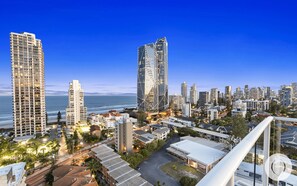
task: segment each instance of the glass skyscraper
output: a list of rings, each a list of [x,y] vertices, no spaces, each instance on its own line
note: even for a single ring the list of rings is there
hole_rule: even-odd
[[[159,107],[159,111],[162,111],[168,109],[169,105],[168,86],[168,44],[165,37],[160,39],[158,39],[155,45],[156,49],[157,60],[158,72],[158,83]]]
[[[147,44],[138,48],[138,67],[137,90],[137,97],[138,109],[142,111],[162,111],[168,108],[169,104],[168,89],[168,45],[165,37],[160,39],[158,39],[156,43]]]

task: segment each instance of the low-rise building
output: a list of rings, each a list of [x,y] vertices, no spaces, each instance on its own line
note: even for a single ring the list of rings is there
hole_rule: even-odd
[[[155,136],[142,130],[135,130],[134,133],[134,139],[138,140],[144,145],[148,144],[154,141],[155,140]]]
[[[170,145],[170,147],[166,150],[170,153],[186,161],[188,165],[199,170],[204,173],[208,173],[215,165],[215,164],[219,162],[219,160],[223,158],[226,153],[220,150],[209,147],[189,140],[184,140]]]
[[[207,115],[208,121],[211,121],[219,118],[219,111],[216,109],[208,109],[207,111]]]
[[[92,177],[91,172],[87,167],[74,166],[68,165],[62,165],[53,170],[52,174],[54,177],[54,179],[53,186],[73,186],[77,185],[82,186],[98,186],[98,185],[95,179]]]
[[[96,136],[100,138],[101,136],[101,128],[97,125],[91,125],[90,128],[90,135]]]
[[[241,102],[246,103],[247,107],[247,110],[256,111],[264,111],[269,110],[270,103],[269,100],[262,100],[264,101],[250,99],[248,100],[244,100]]]
[[[99,125],[103,127],[104,128],[115,128],[116,123],[123,123],[125,119],[127,119],[129,118],[129,114],[127,113],[120,113],[114,110],[112,110],[108,112],[103,114],[94,114],[94,113],[89,115],[88,119],[92,126],[93,125]]]
[[[171,95],[169,96],[169,100],[171,108],[171,109],[176,110],[181,110],[182,108],[182,106],[185,102],[184,97],[180,95]]]
[[[155,138],[159,140],[163,140],[167,138],[167,136],[170,132],[170,129],[166,127],[162,127],[164,128],[160,128],[158,129],[153,131],[152,133],[155,137]]]
[[[232,116],[239,115],[243,117],[244,118],[246,117],[247,109],[247,104],[245,103],[241,100],[236,100],[238,101],[233,102],[233,108],[231,112]]]
[[[216,131],[218,128],[215,130],[209,130],[201,128],[194,127],[191,129],[197,132],[202,136],[205,138],[215,141],[225,142],[231,137],[227,134],[221,133],[221,131],[218,132]]]
[[[180,119],[173,117],[169,117],[168,119],[164,120],[163,119],[160,123],[164,126],[170,128],[176,128],[189,127],[193,127],[194,125],[195,124],[190,121],[188,121],[181,119]]]
[[[25,186],[25,167],[26,163],[24,162],[19,162],[21,163],[16,163],[12,164],[2,167],[0,167],[0,185],[3,186]]]
[[[101,171],[103,175],[104,180],[106,181],[108,185],[113,186],[140,186],[138,185],[147,186],[153,186],[149,182],[142,178],[140,173],[137,171],[131,168],[127,162],[121,159],[121,156],[113,151],[114,150],[104,144],[94,148],[91,151],[91,156],[98,160],[102,166],[102,170]]]
[[[182,115],[185,117],[191,117],[191,103],[185,103],[184,105],[183,103],[182,110]]]
[[[217,132],[226,134],[230,134],[231,132],[232,127],[230,126],[221,126],[210,124],[201,123],[197,126],[202,129],[206,129],[208,130]]]

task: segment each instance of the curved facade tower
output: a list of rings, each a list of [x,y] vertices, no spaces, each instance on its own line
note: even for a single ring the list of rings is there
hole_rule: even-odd
[[[169,105],[168,86],[168,44],[165,37],[164,38],[158,39],[155,45],[156,47],[157,62],[158,70],[158,91],[159,99],[158,97],[159,103],[159,111],[162,111],[168,109]]]
[[[158,109],[158,96],[157,75],[156,54],[154,44],[147,44],[138,48],[138,70],[137,91],[137,97],[138,109],[142,111],[157,111]]]
[[[168,89],[168,45],[165,37],[161,39],[158,39],[156,43],[147,44],[138,48],[138,67],[137,90],[137,97],[138,109],[141,111],[147,111],[151,112],[162,111],[168,108],[169,104]]]

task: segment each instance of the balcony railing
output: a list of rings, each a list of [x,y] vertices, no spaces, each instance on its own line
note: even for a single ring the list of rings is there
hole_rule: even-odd
[[[270,146],[270,133],[271,123],[275,121],[293,122],[297,122],[297,118],[293,118],[277,117],[269,116],[256,126],[248,135],[227,154],[208,174],[203,177],[202,181],[201,179],[197,185],[198,186],[234,186],[234,175],[236,171],[239,166],[251,149],[255,144],[264,131],[264,141],[263,145],[264,147],[263,151],[264,155],[264,162],[269,158]],[[269,186],[269,176],[265,171],[264,166],[263,168],[262,182],[263,186]],[[263,166],[266,164],[263,162]]]

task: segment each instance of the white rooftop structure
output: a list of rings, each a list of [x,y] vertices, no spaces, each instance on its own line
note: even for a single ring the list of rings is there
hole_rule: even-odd
[[[213,136],[225,139],[229,138],[229,135],[221,133],[208,130],[195,127],[193,127],[192,130],[202,133]]]
[[[3,186],[25,186],[25,179],[23,179],[25,172],[25,167],[26,163],[24,162],[19,162],[21,163],[16,163],[12,164],[2,167],[0,167],[0,185]]]
[[[174,144],[171,144],[171,147],[187,153],[188,154],[187,157],[200,162],[204,164],[205,165],[210,165],[214,163],[223,157],[226,153],[222,151],[203,145],[189,140],[184,140]]]
[[[35,136],[33,135],[26,135],[28,136],[24,136],[16,137],[14,138],[13,141],[18,142],[26,141],[30,139],[35,138]]]
[[[186,127],[186,126],[180,123],[168,121],[169,120],[162,120],[161,123],[163,123],[165,125],[169,127],[169,126],[174,127],[181,128]]]
[[[224,150],[227,147],[226,144],[222,143],[220,143],[213,141],[203,138],[197,137],[188,136],[184,136],[179,138],[182,140],[186,140],[193,141],[193,142],[201,144],[212,148],[220,150]]]

